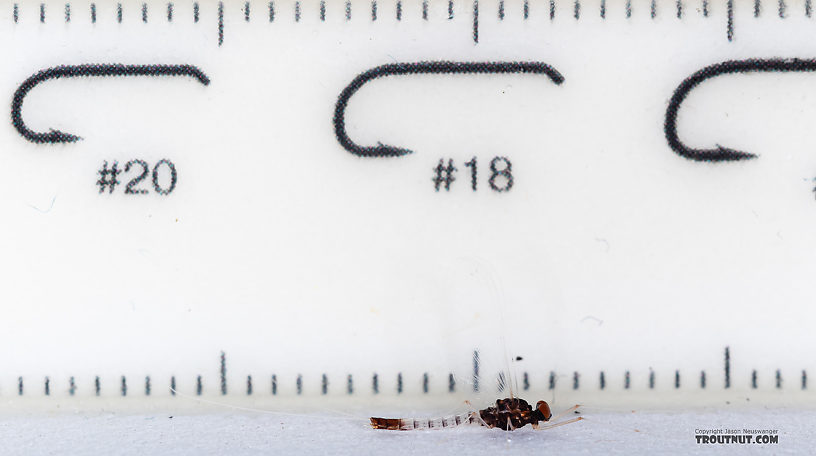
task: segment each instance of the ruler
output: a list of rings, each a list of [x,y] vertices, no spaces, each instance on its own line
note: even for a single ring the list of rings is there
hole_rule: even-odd
[[[809,400],[813,371],[813,297],[816,155],[809,133],[816,111],[816,32],[812,1],[431,0],[188,2],[0,2],[1,97],[6,97],[7,121],[1,130],[0,204],[4,212],[0,293],[0,399],[139,398],[185,395],[318,399],[328,396],[364,401],[393,396],[409,407],[418,397],[502,394],[495,385],[509,358],[519,390],[604,403],[637,393],[652,403],[712,403],[759,396],[773,404]]]

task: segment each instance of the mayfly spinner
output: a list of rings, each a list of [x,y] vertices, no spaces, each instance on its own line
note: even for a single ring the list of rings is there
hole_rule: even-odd
[[[556,423],[540,425],[539,422],[555,421],[578,409],[578,404],[553,417],[548,404],[544,401],[538,401],[534,410],[524,399],[511,397],[497,400],[495,406],[488,407],[477,412],[470,412],[449,417],[432,419],[416,419],[380,418],[374,417],[370,418],[371,425],[374,429],[401,430],[438,429],[472,423],[492,428],[498,428],[508,431],[518,429],[530,424],[536,430],[550,429],[555,427],[572,423],[582,420],[582,416]]]

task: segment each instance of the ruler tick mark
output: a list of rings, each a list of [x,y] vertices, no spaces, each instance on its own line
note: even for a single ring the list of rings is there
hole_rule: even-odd
[[[321,0],[319,7],[319,17],[321,21],[325,21],[326,13],[326,9],[325,0]]]
[[[397,376],[397,394],[401,394],[403,391],[403,379],[401,371]]]
[[[253,392],[252,378],[251,374],[247,376],[246,387],[246,395],[251,396]]]
[[[227,389],[226,366],[226,359],[225,352],[222,351],[220,355],[220,386],[222,395],[227,395]]]
[[[555,2],[554,0],[550,0],[549,5],[549,17],[551,21],[554,20],[555,16],[556,8]]]
[[[299,22],[301,17],[301,5],[300,1],[296,1],[295,4],[295,22]]]
[[[455,379],[453,373],[449,373],[448,380],[448,392],[450,393],[454,393],[456,384]]]
[[[117,17],[116,18],[117,22],[121,24],[122,20],[122,15],[123,17],[122,10],[122,5],[121,3],[117,3],[117,6],[116,11]]]
[[[448,20],[453,20],[454,18],[454,5],[453,0],[449,0],[448,3]]]
[[[423,393],[426,394],[429,392],[429,375],[427,372],[423,374],[423,384],[422,389],[423,387]]]
[[[271,391],[272,395],[277,395],[277,378],[275,374],[274,373],[271,377]]]
[[[175,396],[176,394],[176,380],[175,376],[171,376],[170,383],[170,392],[172,396]]]
[[[474,392],[479,392],[480,363],[480,358],[478,350],[474,350],[472,357],[472,361],[473,371],[472,373],[473,389]]]
[[[573,374],[573,390],[578,390],[579,388],[579,384],[580,376],[578,372],[576,370]]]
[[[605,376],[603,371],[601,371],[599,377],[599,384],[600,390],[604,390],[605,388]]]
[[[801,389],[803,390],[807,389],[807,374],[806,370],[802,370],[801,375]]]
[[[499,20],[504,20],[505,14],[504,1],[502,0],[500,2],[499,0],[498,11],[498,16]]]
[[[574,3],[574,17],[577,21],[578,20],[580,19],[580,15],[581,7],[580,0],[575,0]]]
[[[328,391],[328,379],[326,373],[322,374],[321,385],[321,391],[322,395],[326,395]]]
[[[709,15],[709,4],[708,0],[703,0],[702,5],[702,13],[704,17],[708,17]]]
[[[347,21],[351,21],[352,10],[352,6],[350,1],[345,2],[345,17]]]
[[[729,42],[733,41],[734,31],[734,9],[733,0],[727,0],[727,38]]]
[[[96,5],[95,3],[91,3],[90,8],[91,20],[92,24],[95,24],[97,20],[97,14]]]
[[[556,375],[554,371],[551,371],[549,375],[548,389],[550,390],[554,390],[556,385]]]
[[[46,376],[44,380],[44,392],[45,396],[50,396],[50,380],[48,376]]]
[[[75,378],[72,375],[69,379],[69,395],[74,397],[76,390]]]
[[[199,21],[199,3],[194,1],[193,6],[193,19],[194,23],[198,23]]]
[[[675,373],[675,389],[679,389],[680,387],[680,375],[679,370],[676,370]]]
[[[705,389],[706,387],[706,376],[705,371],[701,371],[700,378],[700,385],[701,389]]]
[[[143,3],[141,13],[142,11],[142,19],[143,23],[147,23],[148,21],[148,7],[146,3]]]
[[[479,41],[479,4],[478,0],[474,0],[473,9],[473,31],[472,29],[473,40],[476,45]]]
[[[754,369],[751,374],[751,388],[753,389],[757,389],[757,371]]]
[[[269,23],[274,22],[275,14],[274,2],[270,1],[268,4]]]
[[[530,386],[529,377],[527,372],[523,372],[523,390],[528,391]]]
[[[625,371],[624,380],[624,389],[630,389],[631,382],[631,378],[629,370]]]
[[[150,376],[146,376],[145,379],[145,396],[150,396],[151,392],[151,383]]]
[[[627,0],[625,6],[625,14],[627,19],[632,17],[632,5],[631,0]]]
[[[656,0],[652,0],[651,2],[650,9],[650,13],[651,19],[655,20],[657,13],[657,5]]]
[[[14,3],[13,6],[13,21],[15,24],[18,23],[19,17],[19,8],[17,3]]]
[[[676,3],[676,16],[678,19],[682,19],[683,9],[683,7],[682,0],[677,0]]]
[[[101,390],[101,385],[99,376],[96,376],[94,380],[94,388],[95,394],[96,396],[100,396]]]
[[[785,2],[785,0],[779,0],[778,3],[778,14],[779,18],[784,19],[786,16],[786,12],[787,6]]]
[[[173,19],[173,12],[174,6],[172,2],[168,2],[166,7],[167,17],[167,21],[172,23]]]
[[[379,392],[378,376],[375,372],[372,377],[372,390],[373,394],[378,394]]]
[[[782,380],[781,371],[777,368],[775,375],[775,386],[778,390],[782,388]]]
[[[600,5],[600,17],[603,19],[607,18],[606,17],[606,0],[601,0]]]
[[[372,0],[371,5],[371,18],[372,22],[377,20],[377,4],[376,0]]]
[[[523,3],[523,19],[526,20],[529,18],[529,0],[524,0]]]
[[[243,13],[244,11],[244,18],[245,22],[250,22],[250,2],[248,1],[244,3]]]
[[[196,395],[201,396],[203,392],[203,387],[202,376],[198,375],[196,379]]]
[[[422,5],[422,19],[427,21],[428,19],[428,2],[427,0],[423,0]]]
[[[65,22],[68,23],[70,22],[71,18],[71,10],[70,5],[71,4],[67,3],[65,5]]]
[[[303,386],[302,379],[302,375],[300,374],[298,374],[296,378],[296,389],[297,395],[301,395],[302,393],[302,384]]]
[[[755,0],[754,3],[754,7],[753,14],[756,19],[760,16],[761,8],[761,0]]]
[[[402,3],[401,1],[397,1],[396,4],[396,19],[397,21],[401,21],[402,19]]]
[[[45,5],[44,3],[40,3],[40,9],[39,7],[40,13],[40,21],[41,23],[45,23]]]
[[[123,396],[123,397],[127,395],[127,387],[126,378],[125,376],[121,376],[121,396]]]
[[[354,391],[353,384],[353,378],[351,374],[348,374],[347,379],[347,394],[352,395]]]
[[[218,5],[218,46],[221,46],[223,44],[224,36],[224,6],[223,2],[219,2]]]

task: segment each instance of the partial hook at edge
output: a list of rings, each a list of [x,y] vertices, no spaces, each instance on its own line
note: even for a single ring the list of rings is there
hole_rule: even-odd
[[[395,75],[426,74],[457,74],[470,73],[485,74],[508,73],[522,73],[543,74],[547,76],[556,84],[561,84],[565,78],[556,70],[549,65],[539,62],[465,62],[435,61],[433,62],[399,63],[382,65],[366,71],[357,76],[341,93],[336,104],[334,116],[334,125],[336,137],[341,146],[351,153],[363,157],[397,157],[411,153],[411,150],[380,143],[376,146],[360,146],[350,139],[345,129],[345,111],[350,98],[364,85],[370,81],[378,78]]]
[[[74,77],[107,76],[191,76],[204,85],[208,85],[210,80],[200,69],[191,65],[134,65],[112,64],[87,64],[72,66],[61,66],[45,69],[33,75],[24,81],[15,92],[12,100],[11,115],[12,124],[25,139],[37,143],[52,143],[75,142],[82,139],[78,136],[56,130],[45,133],[35,132],[28,128],[22,118],[22,107],[25,96],[37,85],[51,79]]]
[[[758,155],[724,147],[719,145],[710,149],[697,149],[686,146],[679,138],[677,132],[677,115],[681,105],[690,92],[701,83],[708,79],[725,74],[756,72],[811,72],[816,71],[816,60],[786,59],[749,59],[723,62],[706,67],[698,71],[682,82],[675,91],[666,110],[664,129],[667,142],[674,152],[685,158],[696,161],[716,162],[725,161],[736,161],[756,158]]]

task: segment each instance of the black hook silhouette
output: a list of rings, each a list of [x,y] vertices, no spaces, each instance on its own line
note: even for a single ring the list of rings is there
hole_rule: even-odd
[[[334,122],[335,133],[338,141],[345,149],[353,154],[364,157],[396,157],[411,153],[412,150],[381,144],[371,147],[360,146],[350,139],[345,128],[345,111],[350,98],[364,85],[370,81],[378,78],[395,75],[428,74],[452,74],[475,73],[481,74],[522,73],[543,74],[547,76],[556,84],[561,84],[565,78],[556,70],[549,65],[539,62],[466,62],[434,61],[432,62],[402,63],[388,64],[373,68],[362,73],[352,80],[350,84],[344,88],[339,97],[335,107]]]
[[[21,112],[24,98],[36,85],[51,79],[75,77],[104,76],[192,76],[204,85],[208,85],[210,80],[200,69],[191,65],[134,65],[112,64],[87,64],[72,66],[61,66],[45,69],[33,75],[24,81],[14,93],[11,110],[11,117],[13,125],[24,138],[34,143],[52,143],[75,142],[81,139],[79,136],[55,130],[45,133],[41,133],[30,130],[24,123]]]
[[[666,138],[673,151],[689,160],[714,162],[727,161],[735,161],[756,158],[756,154],[731,149],[718,145],[712,149],[697,149],[689,147],[682,143],[677,134],[677,115],[682,103],[691,91],[705,80],[726,74],[756,72],[816,72],[816,60],[788,59],[748,59],[744,60],[726,61],[706,67],[698,71],[682,82],[675,91],[666,110],[664,129]]]

